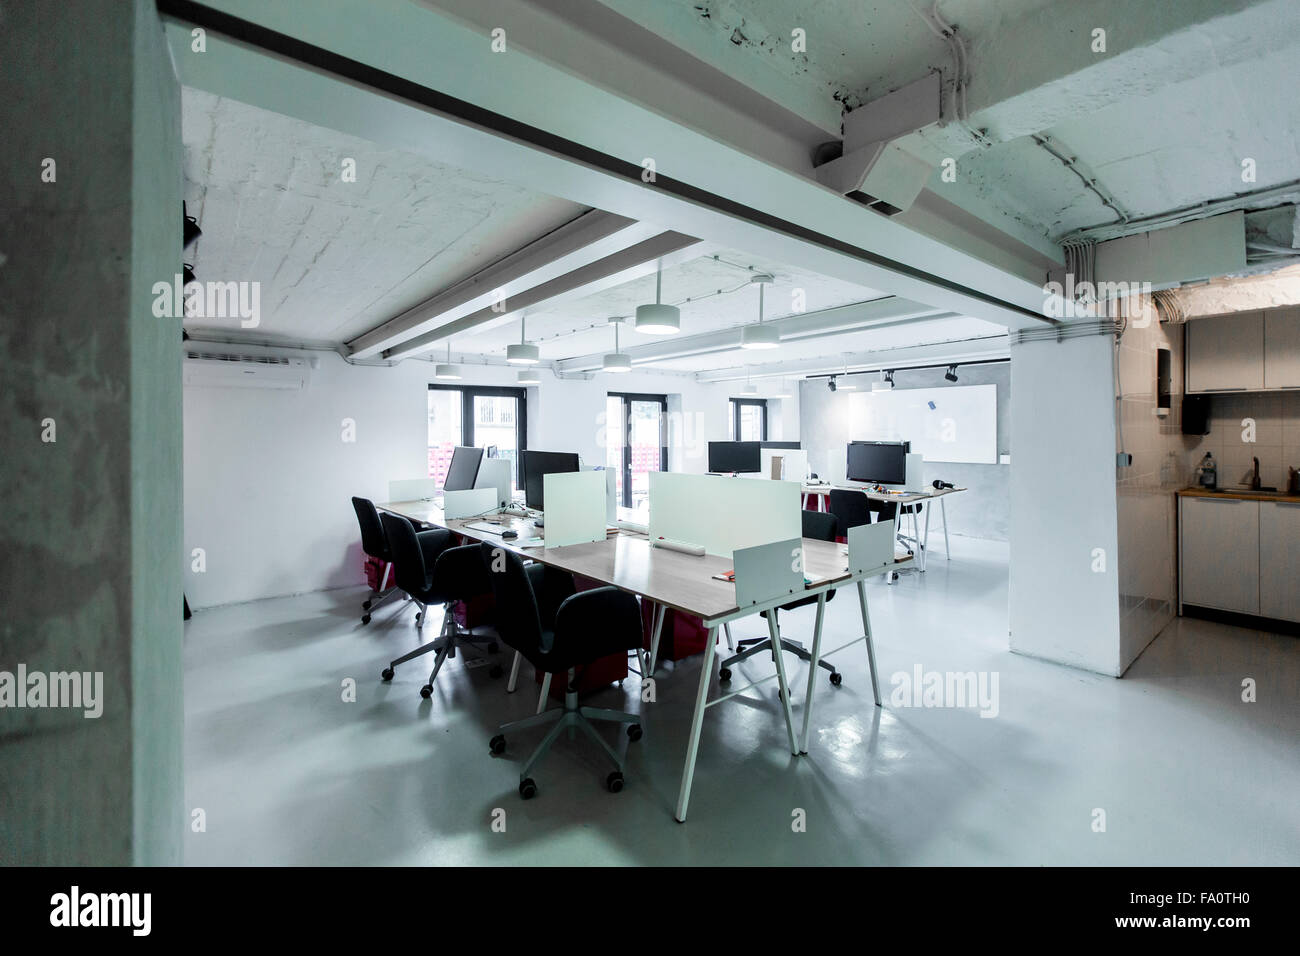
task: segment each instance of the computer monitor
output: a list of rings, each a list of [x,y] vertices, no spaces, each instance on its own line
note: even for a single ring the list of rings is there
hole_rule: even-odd
[[[772,440],[770,441],[762,441],[760,444],[763,449],[772,449],[797,450],[801,449],[801,443],[796,441]]]
[[[709,441],[708,446],[708,471],[712,473],[758,473],[761,469],[761,443],[757,441]]]
[[[544,511],[544,478],[545,474],[576,472],[580,470],[579,455],[574,453],[535,451],[526,449],[521,452],[521,460],[525,492],[525,503],[528,508],[539,511]]]
[[[904,485],[907,480],[906,465],[910,442],[881,442],[853,441],[847,447],[846,478],[850,481],[864,482],[891,485]]]
[[[475,447],[455,446],[442,491],[457,491],[473,489],[483,455],[483,449]]]

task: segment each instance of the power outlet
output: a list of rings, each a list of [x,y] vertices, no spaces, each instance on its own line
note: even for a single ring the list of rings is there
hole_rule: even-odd
[[[1130,467],[1132,464],[1132,455],[1129,453],[1121,453],[1116,454],[1116,466],[1121,468]]]

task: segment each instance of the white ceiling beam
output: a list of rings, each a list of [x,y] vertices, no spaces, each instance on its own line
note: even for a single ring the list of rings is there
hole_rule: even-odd
[[[660,228],[598,210],[591,210],[557,229],[347,343],[348,350],[355,358],[366,358],[427,331],[434,326],[489,307],[582,266],[634,245],[661,232]]]
[[[1048,323],[1041,284],[1007,273],[844,198],[806,176],[770,160],[768,147],[727,143],[665,111],[624,97],[584,78],[581,61],[558,66],[509,44],[516,19],[505,23],[508,53],[493,53],[491,33],[437,10],[395,0],[322,0],[330,14],[303,18],[297,8],[254,0],[209,0],[200,6],[159,0],[182,83],[447,163],[639,221],[651,222],[753,255],[1016,328]],[[191,52],[191,29],[196,23],[207,29],[205,53]],[[574,23],[570,60],[582,50],[581,23]],[[656,176],[647,178],[646,160],[654,160]]]
[[[534,310],[568,298],[581,298],[654,272],[662,261],[666,268],[700,256],[698,239],[673,232],[665,232],[624,249],[586,264],[536,286],[521,288],[498,306],[489,305],[474,312],[458,316],[434,315],[425,324],[430,330],[406,339],[383,352],[385,358],[402,358],[431,349],[441,340],[515,319],[529,310]]]
[[[1009,357],[1009,339],[1004,333],[968,339],[878,350],[861,351],[758,366],[726,368],[697,373],[697,381],[709,383],[768,378],[787,378],[832,373],[843,374],[847,363],[850,375],[876,372],[919,364],[943,364],[982,361]]]
[[[887,297],[874,300],[768,320],[765,324],[775,327],[784,342],[881,328],[913,322],[958,317],[954,314],[899,297]],[[634,366],[694,356],[740,350],[743,325],[692,335],[677,335],[643,345],[624,348],[624,352],[630,355]],[[601,367],[604,353],[592,353],[558,361],[557,367],[562,373],[593,370]]]

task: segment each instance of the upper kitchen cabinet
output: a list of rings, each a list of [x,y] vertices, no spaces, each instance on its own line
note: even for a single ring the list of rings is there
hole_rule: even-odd
[[[1262,312],[1243,312],[1224,316],[1191,319],[1186,324],[1186,389],[1188,393],[1259,390],[1265,388],[1265,320]]]
[[[1300,307],[1293,306],[1264,312],[1264,388],[1300,388]]]

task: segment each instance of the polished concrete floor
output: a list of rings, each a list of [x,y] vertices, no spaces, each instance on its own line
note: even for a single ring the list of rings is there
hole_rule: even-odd
[[[879,580],[868,586],[885,707],[873,707],[865,650],[860,643],[836,655],[845,680],[837,689],[821,677],[809,755],[789,755],[773,681],[708,711],[687,824],[672,820],[700,657],[660,668],[656,702],[642,704],[636,675],[585,702],[643,712],[644,738],[630,745],[626,789],[614,796],[602,787],[608,768],[590,740],[561,741],[535,772],[540,794],[526,803],[517,793],[519,763],[540,737],[538,731],[516,734],[506,755],[493,759],[486,746],[498,723],[533,711],[537,694],[526,664],[514,696],[484,668],[448,662],[429,701],[419,698],[431,658],[405,665],[389,685],[379,681],[381,667],[416,642],[412,606],[390,602],[366,628],[356,618],[364,590],[333,591],[203,611],[185,626],[186,800],[206,826],[186,838],[189,864],[1298,864],[1300,856],[1300,640],[1188,619],[1172,623],[1120,681],[1007,652],[1007,545],[953,537],[954,558],[888,588]],[[969,706],[900,706],[892,676],[921,672],[997,674],[996,717]],[[827,648],[860,634],[856,603],[849,591],[828,604]],[[787,637],[811,629],[810,610],[783,619]],[[737,669],[753,678],[771,673],[771,661],[760,655]],[[1256,702],[1242,702],[1244,678],[1255,680]],[[736,637],[755,636],[763,629],[751,622],[735,627]],[[786,657],[801,690],[806,667]],[[343,700],[346,679],[356,680],[356,702]]]

